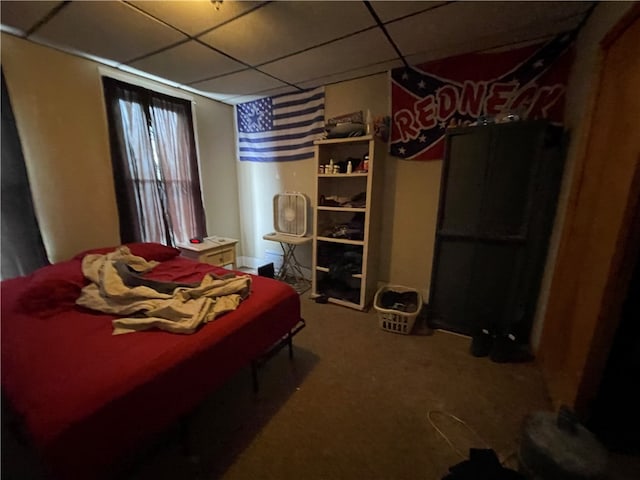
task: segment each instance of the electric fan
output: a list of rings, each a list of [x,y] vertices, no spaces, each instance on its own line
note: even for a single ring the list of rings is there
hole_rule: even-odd
[[[307,198],[304,194],[296,192],[287,192],[274,195],[273,199],[274,229],[280,234],[301,237],[305,236],[307,232],[308,220],[308,202]]]

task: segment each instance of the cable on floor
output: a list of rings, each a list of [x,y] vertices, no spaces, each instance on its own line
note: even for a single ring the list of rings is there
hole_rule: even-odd
[[[450,418],[461,424],[477,438],[487,449],[491,448],[488,442],[482,437],[472,428],[467,423],[456,416],[448,412],[440,410],[429,410],[427,414],[427,418],[430,424],[455,452],[462,458],[467,459],[469,456],[461,452],[453,443],[449,438],[435,423],[432,417],[433,414],[439,414]],[[514,452],[512,452],[500,462],[503,467],[504,465],[518,455]]]
[[[451,441],[445,433],[441,429],[437,427],[432,418],[432,414],[440,414],[448,417],[456,421],[465,427],[469,431],[488,448],[490,448],[489,444],[473,429],[464,421],[452,414],[444,411],[438,410],[429,410],[427,416],[428,419],[431,425],[457,454],[466,459],[467,455],[462,453]]]

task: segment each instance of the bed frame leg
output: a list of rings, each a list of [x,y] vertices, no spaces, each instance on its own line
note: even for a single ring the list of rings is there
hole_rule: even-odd
[[[306,326],[305,321],[301,318],[295,329],[289,331],[287,335],[283,337],[263,355],[251,361],[251,370],[253,391],[255,395],[259,392],[258,376],[258,369],[282,349],[286,344],[288,347],[289,360],[293,360],[293,338],[300,330]]]

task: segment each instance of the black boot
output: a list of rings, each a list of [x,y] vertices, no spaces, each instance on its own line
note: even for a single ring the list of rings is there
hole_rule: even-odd
[[[498,363],[519,363],[532,361],[534,357],[530,351],[528,345],[519,344],[513,334],[498,335],[494,341],[490,356],[491,360]]]
[[[477,334],[473,335],[470,350],[471,354],[476,357],[483,357],[487,356],[491,352],[494,342],[494,335],[486,328],[482,328]]]

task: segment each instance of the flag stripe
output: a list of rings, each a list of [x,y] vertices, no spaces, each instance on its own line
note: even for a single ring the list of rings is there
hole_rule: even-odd
[[[314,157],[314,152],[312,151],[308,153],[297,154],[293,155],[279,155],[275,156],[273,155],[266,157],[258,157],[253,154],[249,156],[241,156],[239,157],[241,161],[253,161],[262,162],[283,161],[302,160],[312,158]]]
[[[277,96],[271,97],[271,100],[276,103],[283,103],[294,102],[305,99],[308,100],[314,96],[318,94],[324,95],[324,91],[322,87],[321,87],[314,90],[310,90],[287,94],[282,94]]]
[[[283,145],[264,147],[251,147],[247,146],[238,148],[242,152],[253,152],[257,153],[279,151],[287,151],[299,149],[301,147],[313,147],[313,140],[302,143],[296,142],[292,144],[287,145]]]
[[[321,111],[324,107],[323,100],[318,100],[320,101],[315,101],[309,104],[300,106],[293,107],[279,108],[273,108],[273,115],[281,115],[298,112],[301,114],[306,111],[307,113],[312,112],[314,108]]]
[[[279,103],[275,97],[272,100],[275,106],[276,104],[278,108],[287,108],[293,106],[310,103],[315,101],[320,100],[323,105],[324,101],[324,92],[319,92],[308,98],[304,98],[295,100],[291,100],[280,102]]]
[[[293,140],[303,138],[308,134],[314,135],[318,135],[324,132],[324,127],[316,128],[310,130],[306,127],[304,127],[304,131],[301,133],[291,133],[275,136],[270,138],[270,142],[276,142],[289,140]],[[251,137],[251,134],[246,134],[238,138],[239,142],[243,143],[254,144],[264,144],[265,142],[262,137],[255,138]]]
[[[322,105],[316,106],[301,110],[290,112],[278,113],[273,116],[275,121],[280,120],[287,118],[294,118],[302,115],[313,114],[317,113],[319,110],[323,110],[323,106]]]
[[[292,122],[287,119],[281,121],[275,122],[272,130],[281,130],[289,128],[293,128],[306,127],[313,125],[317,123],[324,125],[324,109],[314,114],[309,114],[298,118],[296,122]]]

